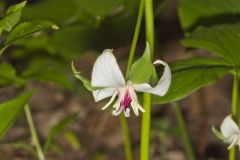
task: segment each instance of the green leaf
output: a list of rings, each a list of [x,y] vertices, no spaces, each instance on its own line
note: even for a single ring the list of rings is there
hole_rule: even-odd
[[[24,106],[28,101],[32,95],[32,93],[28,93],[30,92],[26,93],[25,93],[18,97],[9,101],[5,102],[1,104],[0,105],[0,138],[1,140],[7,131],[12,125],[17,118],[19,114],[22,110]]]
[[[182,44],[187,47],[202,48],[215,53],[223,57],[230,64],[238,66],[240,65],[240,53],[239,55],[240,50],[240,46],[238,42],[240,41],[240,24],[236,24],[232,25],[222,25],[214,26],[206,28],[200,28],[195,31],[182,41]]]
[[[228,139],[222,135],[222,133],[217,129],[213,126],[212,127],[212,131],[216,137],[226,143]]]
[[[79,150],[81,147],[78,137],[74,132],[68,131],[64,133],[64,138],[68,143],[69,145],[70,143],[71,148],[75,151]]]
[[[9,64],[5,63],[1,63],[0,66],[0,71],[1,69],[0,76],[0,86],[12,83],[12,81],[13,83],[16,77],[16,72],[14,68]]]
[[[151,56],[150,49],[148,44],[147,42],[145,51],[142,57],[133,63],[133,64],[130,71],[128,76],[131,81],[135,83],[146,83],[150,82],[153,76],[157,74],[155,74],[155,69],[153,64],[151,60]]]
[[[64,72],[62,67],[57,63],[51,60],[49,59],[51,58],[45,59],[47,58],[41,58],[37,57],[39,58],[33,59],[31,60],[30,64],[28,64],[27,68],[22,72],[21,76],[24,78],[37,80],[41,82],[52,82],[61,86],[69,89],[73,87],[70,81],[67,77],[65,72]]]
[[[6,10],[6,14],[0,21],[0,35],[4,30],[10,32],[14,26],[18,23],[21,17],[21,12],[22,10],[25,6],[27,2],[28,1],[24,1],[20,3],[12,6],[8,8],[7,12]]]
[[[167,93],[164,97],[154,96],[153,97],[153,103],[158,104],[163,104],[172,102],[180,100],[191,94],[193,92],[200,88],[211,84],[215,82],[230,72],[233,68],[233,67],[229,65],[224,61],[222,59],[210,58],[191,58],[193,59],[189,59],[177,61],[170,64],[170,67],[172,71],[172,80],[171,85]]]
[[[25,37],[36,32],[46,29],[50,28],[54,29],[58,29],[58,27],[53,23],[49,21],[37,20],[39,21],[29,22],[24,22],[16,26],[10,33],[6,40],[5,45],[7,45],[17,40]]]
[[[240,4],[238,0],[216,0],[218,1],[210,0],[180,0],[179,3],[178,9],[178,13],[180,20],[182,28],[186,31],[188,31],[196,28],[196,27],[201,25],[208,26],[219,24],[234,23],[238,22],[239,21],[240,13]]]
[[[74,66],[73,61],[71,64],[73,75],[82,82],[86,89],[90,91],[94,91],[100,89],[99,87],[93,87],[91,86],[91,82],[87,79],[82,76],[81,73],[82,72],[77,71],[75,67]]]
[[[50,146],[54,138],[61,133],[62,133],[62,131],[76,119],[78,115],[78,113],[73,113],[67,116],[56,124],[51,128],[46,141],[44,145],[44,151],[46,152]]]

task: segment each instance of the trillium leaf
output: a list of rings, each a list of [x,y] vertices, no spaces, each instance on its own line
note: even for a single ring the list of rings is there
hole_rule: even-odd
[[[227,138],[223,136],[223,134],[217,129],[213,126],[212,127],[212,131],[216,137],[224,142],[227,142]]]
[[[25,93],[20,96],[16,98],[1,104],[0,105],[0,139],[2,139],[4,135],[7,131],[12,125],[17,118],[19,114],[25,105],[32,95],[32,93]]]
[[[202,27],[198,29],[195,31],[182,41],[182,44],[187,47],[200,48],[205,49],[218,55],[224,58],[230,64],[238,66],[240,65],[240,54],[238,54],[240,51],[240,47],[239,43],[240,39],[240,24],[235,24],[231,25],[221,25],[209,27],[208,28]]]
[[[75,67],[74,66],[73,62],[71,63],[72,71],[73,73],[76,78],[82,82],[86,89],[90,91],[94,91],[100,89],[99,87],[93,87],[91,86],[91,82],[87,79],[81,75],[81,72],[77,71]]]
[[[179,2],[178,9],[178,13],[182,28],[186,31],[193,30],[198,26],[209,26],[218,24],[229,23],[234,23],[239,22],[240,10],[240,4],[238,0],[216,0],[218,1],[210,0],[180,0]]]
[[[158,104],[163,104],[172,102],[183,99],[184,98],[189,95],[193,92],[200,88],[211,84],[215,82],[227,74],[230,73],[233,68],[233,67],[221,59],[211,58],[190,58],[192,59],[183,60],[174,62],[170,64],[170,66],[172,70],[172,80],[171,85],[167,93],[164,97],[154,96],[153,97],[153,103]]]
[[[8,8],[7,12],[6,10],[6,14],[0,21],[0,35],[4,30],[10,32],[14,26],[18,23],[21,17],[21,14],[22,10],[25,6],[27,1],[24,1],[20,3],[12,6]]]
[[[16,26],[10,33],[6,40],[5,45],[7,45],[21,38],[23,38],[29,35],[42,30],[50,28],[54,29],[58,29],[58,27],[53,23],[49,21],[37,20],[39,21],[29,22],[24,22]]]
[[[133,64],[130,71],[128,76],[131,81],[137,84],[138,83],[148,83],[152,80],[153,76],[155,79],[156,75],[156,74],[154,66],[151,59],[151,55],[149,45],[147,42],[145,51],[142,57],[133,63]]]

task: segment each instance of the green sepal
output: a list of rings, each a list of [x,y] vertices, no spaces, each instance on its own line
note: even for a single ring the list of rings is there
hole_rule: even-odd
[[[130,81],[134,82],[135,83],[148,83],[152,81],[152,79],[156,80],[157,79],[157,75],[153,64],[151,59],[151,55],[149,45],[147,42],[145,52],[141,58],[134,62],[128,75]]]
[[[212,127],[212,131],[216,137],[226,143],[228,139],[222,135],[222,133],[217,129],[213,126]]]
[[[75,67],[74,66],[73,61],[71,64],[72,71],[75,77],[81,81],[87,90],[92,91],[98,90],[102,88],[100,87],[93,87],[91,86],[91,82],[87,79],[81,75],[81,72],[77,71]]]

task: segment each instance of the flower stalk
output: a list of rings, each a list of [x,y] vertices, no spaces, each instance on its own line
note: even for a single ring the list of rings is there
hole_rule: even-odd
[[[189,137],[189,135],[187,131],[186,125],[181,111],[180,108],[181,106],[177,103],[172,103],[174,113],[175,113],[176,118],[179,128],[182,138],[184,145],[187,155],[187,159],[190,160],[195,160],[195,158],[192,147]]]
[[[140,158],[142,160],[148,160],[149,158],[149,151],[150,131],[151,113],[151,95],[147,93],[144,93],[143,96],[143,108],[145,109],[145,113],[142,116],[141,136]],[[145,17],[146,35],[146,41],[149,43],[150,51],[152,59],[153,59],[154,53],[154,23],[153,8],[153,4],[152,0],[145,0]]]
[[[28,124],[30,129],[32,142],[36,149],[37,155],[39,160],[45,160],[45,157],[39,141],[39,140],[34,124],[31,112],[28,104],[27,103],[24,107],[25,114],[27,119]]]
[[[238,115],[239,117],[238,110],[238,106],[239,90],[239,83],[237,71],[236,72],[234,76],[233,84],[232,95],[232,102],[231,111],[231,115],[233,119],[238,120]],[[235,160],[236,152],[236,147],[232,147],[229,152],[229,160]]]
[[[128,75],[130,71],[133,61],[134,56],[137,43],[140,30],[141,26],[143,13],[144,9],[144,0],[140,0],[140,2],[139,7],[137,20],[135,30],[131,47],[129,55],[128,62],[127,66],[126,73],[125,77],[128,78]],[[126,160],[132,160],[132,154],[131,141],[128,126],[126,117],[122,114],[120,116],[120,120],[121,126],[124,142],[124,148]]]

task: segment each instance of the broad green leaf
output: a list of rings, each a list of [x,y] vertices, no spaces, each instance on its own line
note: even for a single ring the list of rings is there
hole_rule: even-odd
[[[213,126],[212,127],[212,131],[216,137],[224,142],[227,142],[227,138],[223,136],[223,134],[217,129]]]
[[[7,131],[12,125],[17,118],[24,106],[28,101],[32,95],[32,93],[25,93],[20,96],[14,99],[8,101],[1,104],[0,105],[0,139],[2,139],[4,135]]]
[[[224,61],[220,59],[212,58],[194,58],[192,59],[188,59],[174,62],[170,64],[170,67],[172,71],[172,80],[171,85],[167,93],[164,97],[154,96],[153,97],[153,103],[158,104],[163,104],[180,100],[191,94],[193,92],[200,88],[211,84],[215,82],[230,72],[233,68]]]
[[[24,1],[20,3],[12,6],[8,8],[7,12],[6,10],[6,14],[0,21],[0,35],[4,30],[10,32],[14,26],[18,23],[21,17],[21,14],[22,10],[25,6],[27,1]]]
[[[135,83],[147,83],[151,81],[151,78],[155,75],[155,69],[151,59],[151,55],[150,50],[148,43],[147,42],[145,51],[142,57],[133,63],[133,64],[130,71],[128,76],[131,81]]]
[[[64,118],[52,127],[49,132],[47,139],[44,145],[44,148],[45,152],[47,151],[51,144],[54,138],[58,135],[62,133],[65,128],[69,125],[77,118],[78,114],[79,113],[73,113],[69,115]]]
[[[77,71],[75,67],[74,66],[73,61],[71,64],[73,75],[82,82],[86,89],[90,91],[94,91],[100,89],[99,87],[93,87],[91,86],[91,82],[87,79],[82,76],[81,73],[82,72]]]
[[[200,48],[202,48],[215,53],[223,57],[230,64],[238,66],[240,65],[240,56],[239,51],[240,53],[240,47],[239,43],[240,39],[240,24],[234,24],[232,25],[222,25],[214,26],[206,28],[200,28],[195,31],[182,41],[182,44],[187,47]]]
[[[37,59],[32,59],[30,63],[27,67],[22,73],[21,76],[24,78],[29,79],[33,79],[37,80],[41,82],[52,82],[57,84],[65,88],[72,88],[72,85],[66,75],[61,66],[53,61],[49,60],[51,59],[41,58],[35,58]]]
[[[178,13],[180,20],[182,28],[186,31],[188,31],[194,29],[198,26],[208,26],[218,24],[235,23],[239,21],[240,13],[240,4],[238,0],[180,0],[178,8]]]
[[[53,23],[49,21],[45,21],[39,20],[38,21],[30,22],[24,22],[16,26],[10,33],[6,40],[5,45],[7,45],[21,38],[23,38],[29,35],[42,30],[50,28],[54,29],[58,29],[58,27]]]

